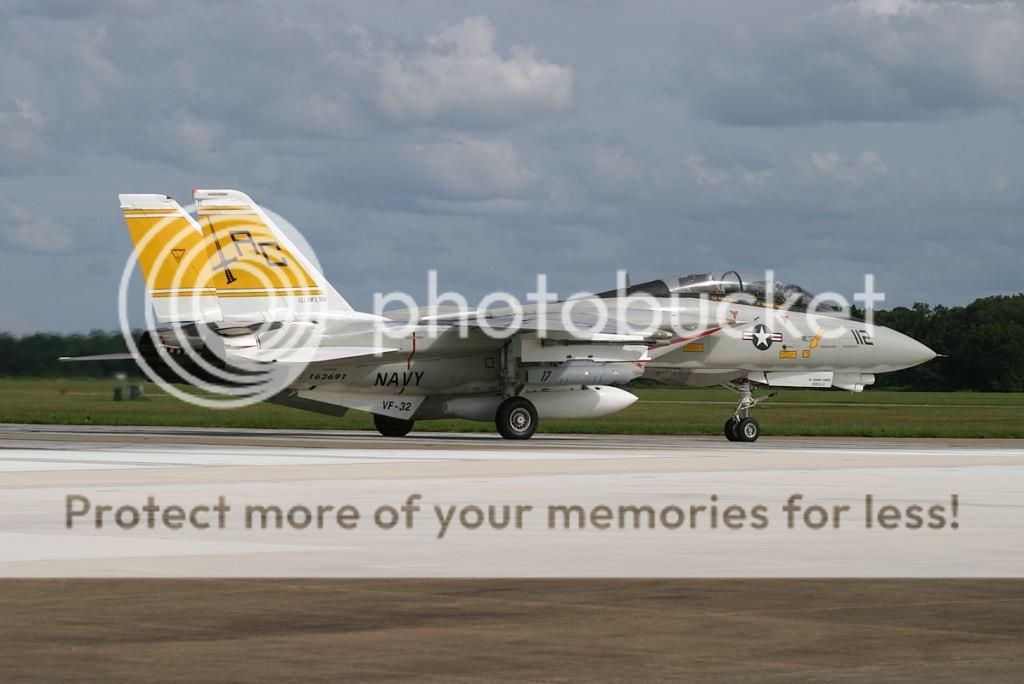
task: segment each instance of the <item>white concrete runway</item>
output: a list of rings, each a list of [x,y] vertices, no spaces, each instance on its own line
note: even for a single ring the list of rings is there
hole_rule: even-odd
[[[735,444],[713,437],[539,435],[529,442],[509,442],[492,435],[424,434],[396,440],[352,432],[0,425],[0,576],[374,576],[677,576],[726,577],[891,576],[923,577],[1024,576],[1024,441],[765,438],[755,444]],[[160,517],[167,507],[210,507],[222,496],[232,510],[218,527],[169,529]],[[281,510],[281,528],[272,515],[265,530],[251,514],[251,506],[275,506]],[[159,509],[152,526],[130,522],[151,496]],[[332,515],[346,504],[358,512],[358,522],[346,530]],[[501,525],[504,506],[528,508],[521,519]],[[69,496],[89,501],[89,512],[76,511],[69,528]],[[401,509],[411,494],[419,495],[408,512]]]

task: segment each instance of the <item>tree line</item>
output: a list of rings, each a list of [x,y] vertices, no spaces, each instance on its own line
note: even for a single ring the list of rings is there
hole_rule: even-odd
[[[7,333],[0,334],[0,376],[7,377],[106,377],[118,372],[123,372],[132,376],[140,376],[140,372],[132,361],[74,362],[62,362],[57,359],[63,356],[81,356],[122,352],[126,351],[126,345],[120,333],[95,330],[85,334],[37,333],[18,337]]]
[[[913,337],[944,357],[911,369],[877,376],[876,387],[899,387],[918,390],[964,390],[1014,392],[1024,391],[1024,294],[981,297],[965,307],[930,306],[919,302],[910,308],[902,307],[876,312],[875,322]]]
[[[923,303],[875,312],[875,322],[913,337],[944,356],[921,366],[894,373],[877,375],[876,387],[931,391],[952,391],[959,390],[1015,392],[1024,390],[1024,294],[981,298],[964,307],[931,306]],[[138,370],[131,361],[62,363],[57,357],[111,353],[125,351],[125,345],[120,333],[95,330],[85,334],[40,333],[21,336],[0,333],[0,377],[56,377],[79,376],[105,377],[117,372],[138,376]],[[855,311],[853,315],[861,317],[864,313]]]

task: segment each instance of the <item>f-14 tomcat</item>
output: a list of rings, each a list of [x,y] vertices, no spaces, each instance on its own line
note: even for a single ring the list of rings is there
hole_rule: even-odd
[[[874,381],[874,374],[908,368],[936,357],[934,351],[900,333],[843,316],[798,287],[734,273],[702,274],[654,281],[554,303],[503,309],[436,311],[407,320],[395,314],[357,313],[263,210],[245,194],[232,190],[195,190],[196,219],[165,194],[124,194],[119,197],[155,317],[169,326],[144,333],[130,355],[151,373],[174,377],[184,369],[199,378],[226,378],[225,385],[245,385],[250,377],[274,376],[276,384],[267,401],[337,416],[350,409],[370,412],[380,433],[393,437],[408,435],[417,420],[451,417],[493,422],[506,439],[531,438],[541,419],[598,417],[621,411],[637,399],[621,386],[642,376],[677,385],[732,387],[741,396],[723,431],[730,441],[757,440],[761,428],[749,412],[761,399],[752,397],[753,386],[839,388],[858,392]]]

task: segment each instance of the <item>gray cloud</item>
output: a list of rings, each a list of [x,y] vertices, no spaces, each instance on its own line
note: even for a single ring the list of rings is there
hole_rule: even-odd
[[[496,29],[486,17],[471,17],[410,40],[362,27],[335,11],[325,15],[299,5],[284,21],[268,7],[240,13],[232,5],[204,5],[201,17],[189,10],[136,21],[102,5],[86,11],[77,3],[52,2],[0,23],[0,73],[4,87],[0,107],[0,172],[11,173],[54,163],[56,148],[78,152],[116,150],[144,159],[155,158],[187,168],[199,165],[227,168],[238,162],[231,154],[250,155],[246,142],[302,138],[325,140],[365,139],[385,129],[412,124],[450,130],[507,128],[570,110],[573,100],[573,70],[542,58],[534,47],[513,45],[505,56],[496,49]]]
[[[1024,103],[1024,9],[1017,3],[930,2],[925,0],[865,0],[831,5],[780,26],[751,26],[738,22],[712,31],[687,33],[688,55],[672,88],[699,116],[731,125],[798,125],[828,121],[889,121],[914,120],[1000,108],[1019,110]]]
[[[69,252],[74,245],[74,236],[67,226],[58,223],[48,216],[40,215],[33,211],[10,200],[0,199],[0,238],[5,246],[12,248],[16,251],[31,252],[56,253]]]
[[[51,154],[42,137],[44,122],[42,115],[30,101],[12,97],[4,106],[0,103],[0,174],[11,173],[23,173],[45,167],[50,162]]]
[[[536,49],[523,46],[512,46],[509,57],[503,58],[495,49],[496,29],[489,19],[478,15],[426,36],[423,45],[408,52],[392,49],[381,49],[364,38],[361,66],[375,75],[376,85],[372,97],[378,111],[396,123],[450,123],[474,126],[500,126],[515,125],[537,115],[565,112],[571,107],[573,98],[573,73],[570,68],[549,62],[538,56]]]
[[[440,268],[443,286],[479,294],[496,288],[525,293],[541,270],[561,292],[611,287],[616,267],[629,268],[635,279],[710,269],[771,267],[812,289],[856,288],[862,271],[875,271],[896,302],[917,298],[957,303],[993,290],[1018,288],[1024,207],[1024,160],[1015,152],[1021,124],[1011,113],[1019,104],[1019,10],[1005,5],[909,2],[890,4],[744,3],[536,5],[526,17],[502,3],[474,6],[472,17],[459,1],[409,4],[404,12],[382,11],[377,3],[335,4],[309,0],[283,5],[253,2],[244,13],[229,3],[0,2],[0,243],[0,272],[14,284],[45,270],[55,308],[36,311],[12,303],[0,316],[24,328],[113,326],[112,295],[130,245],[115,205],[117,192],[166,192],[185,200],[191,187],[238,187],[294,222],[316,247],[327,274],[354,303],[369,307],[373,290],[423,289],[426,268]],[[689,69],[670,97],[663,88],[671,64]],[[738,128],[735,123],[788,124]]]
[[[77,0],[11,0],[9,3],[17,13],[25,15],[37,15],[55,18],[82,18],[102,12],[113,12],[130,15],[151,15],[159,12],[161,5],[170,5],[172,0],[163,1],[159,0],[93,0],[89,2],[81,2]]]

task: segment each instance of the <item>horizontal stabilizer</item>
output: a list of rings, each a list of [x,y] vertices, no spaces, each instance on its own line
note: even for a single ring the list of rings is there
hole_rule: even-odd
[[[423,402],[426,396],[365,394],[357,392],[341,392],[326,388],[322,389],[318,388],[298,392],[296,397],[319,402],[336,404],[348,408],[405,420],[412,419]]]
[[[116,353],[70,357],[59,357],[58,361],[67,362],[90,361],[116,361],[133,360],[136,358],[131,352],[123,352],[121,353]]]
[[[295,394],[290,394],[283,392],[268,399],[268,403],[270,403],[306,411],[328,415],[335,417],[342,417],[347,413],[348,409],[338,404],[300,397]]]

